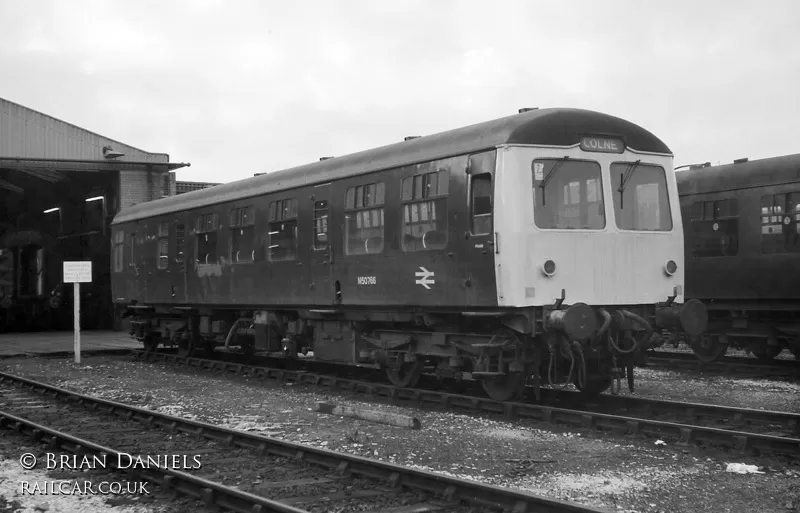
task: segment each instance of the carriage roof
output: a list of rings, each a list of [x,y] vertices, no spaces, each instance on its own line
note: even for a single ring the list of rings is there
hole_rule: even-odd
[[[533,110],[502,118],[364,151],[219,185],[210,188],[139,204],[120,212],[112,224],[116,224],[223,203],[307,185],[319,184],[372,172],[488,150],[506,144],[527,144],[569,146],[579,143],[582,137],[590,134],[621,137],[627,146],[639,151],[670,154],[669,148],[653,134],[634,123],[609,115],[586,110],[553,108]]]

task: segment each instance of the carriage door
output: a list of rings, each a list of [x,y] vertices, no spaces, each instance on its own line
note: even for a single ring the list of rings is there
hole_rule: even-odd
[[[333,251],[329,229],[330,199],[330,183],[314,187],[311,199],[313,206],[313,225],[311,255],[312,263],[310,273],[310,284],[311,294],[320,304],[333,304],[335,297],[335,291],[332,283]]]
[[[496,159],[496,150],[471,155],[468,162],[468,223],[465,252],[466,280],[470,285],[466,288],[467,304],[475,306],[486,305],[496,305],[497,299],[495,281],[494,254],[497,250],[493,216],[494,190],[494,171]]]
[[[126,297],[130,300],[143,301],[144,297],[140,294],[139,285],[144,279],[144,270],[139,259],[138,243],[136,231],[127,232],[126,257],[126,263],[127,267],[126,274]]]

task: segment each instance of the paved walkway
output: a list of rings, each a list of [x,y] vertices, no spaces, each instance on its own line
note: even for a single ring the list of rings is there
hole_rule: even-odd
[[[0,357],[20,355],[64,353],[72,353],[74,348],[73,331],[61,332],[6,333],[0,333]],[[142,344],[129,336],[126,332],[118,331],[81,331],[81,352],[88,351],[123,349],[142,349]]]

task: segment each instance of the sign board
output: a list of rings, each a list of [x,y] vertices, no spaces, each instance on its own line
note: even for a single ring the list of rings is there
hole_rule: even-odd
[[[64,283],[90,283],[92,280],[92,261],[63,261],[63,267]]]
[[[622,154],[625,150],[625,145],[623,140],[616,138],[602,137],[588,136],[581,139],[580,146],[583,151],[609,153],[615,153]]]

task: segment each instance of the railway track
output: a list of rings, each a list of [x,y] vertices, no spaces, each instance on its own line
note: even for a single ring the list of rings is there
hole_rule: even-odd
[[[724,357],[720,360],[706,363],[699,361],[693,353],[687,353],[663,351],[652,351],[646,353],[646,367],[657,367],[688,371],[695,371],[700,372],[752,378],[775,377],[781,377],[800,378],[800,361],[796,360],[776,359],[767,364],[755,358],[741,357]]]
[[[161,455],[186,457],[192,464],[177,470],[173,468],[138,468],[132,471],[140,478],[158,484],[162,491],[171,491],[199,499],[207,508],[256,513],[277,512],[284,513],[369,511],[391,513],[407,513],[435,511],[444,513],[493,512],[599,513],[603,510],[418,470],[392,464],[237,431],[88,396],[6,373],[0,373],[0,428],[15,431],[45,445],[47,451],[102,458],[111,464],[99,472],[106,474],[127,466],[138,457]]]
[[[387,399],[399,403],[500,414],[508,418],[520,418],[623,435],[637,435],[671,440],[683,445],[700,445],[753,454],[774,454],[800,459],[800,414],[728,407],[604,394],[589,402],[583,401],[578,393],[560,390],[544,389],[542,405],[528,402],[500,402],[484,397],[476,386],[473,394],[453,394],[434,389],[403,389],[382,383],[315,373],[302,370],[278,369],[227,361],[178,356],[173,354],[138,352],[137,357],[219,374],[231,374],[267,382],[288,382]]]

